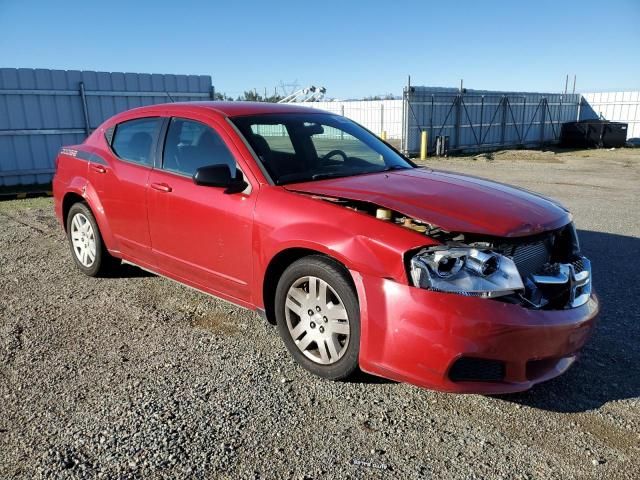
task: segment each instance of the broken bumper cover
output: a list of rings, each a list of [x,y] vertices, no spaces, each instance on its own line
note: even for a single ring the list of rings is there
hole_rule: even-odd
[[[536,384],[564,373],[575,361],[579,352],[589,337],[599,310],[598,300],[594,293],[582,306],[564,310],[536,310],[498,301],[430,291],[379,278],[359,276],[356,282],[361,300],[362,330],[360,357],[360,367],[367,372],[424,387],[450,392],[491,394],[524,391]],[[466,373],[460,374],[460,363]]]

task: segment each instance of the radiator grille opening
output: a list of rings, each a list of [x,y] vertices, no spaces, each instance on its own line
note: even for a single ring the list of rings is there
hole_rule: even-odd
[[[565,263],[570,262],[577,255],[572,255],[570,242],[565,238],[567,234],[566,228],[527,239],[523,238],[513,242],[502,242],[495,245],[496,250],[500,253],[512,258],[524,281],[529,275],[540,273],[547,264],[556,262]],[[577,271],[581,270],[581,265],[575,265]]]
[[[515,247],[513,257],[514,262],[522,276],[524,278],[531,274],[535,274],[542,269],[544,265],[550,261],[551,255],[549,250],[545,241],[541,241],[536,243],[522,245]]]

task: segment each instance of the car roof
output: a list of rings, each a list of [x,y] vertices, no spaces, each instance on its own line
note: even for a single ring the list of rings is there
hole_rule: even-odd
[[[202,101],[200,102],[179,102],[162,104],[158,104],[137,108],[129,111],[134,111],[138,114],[152,113],[160,109],[176,113],[187,110],[192,112],[197,110],[206,111],[212,111],[222,115],[230,117],[263,114],[302,113],[328,113],[322,110],[310,108],[299,104],[283,104],[263,102],[223,101]]]

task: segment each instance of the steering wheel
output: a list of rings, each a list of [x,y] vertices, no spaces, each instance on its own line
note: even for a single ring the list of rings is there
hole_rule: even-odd
[[[322,160],[327,160],[336,155],[338,155],[342,157],[345,162],[349,159],[348,158],[347,154],[343,151],[338,149],[335,149],[322,156]]]

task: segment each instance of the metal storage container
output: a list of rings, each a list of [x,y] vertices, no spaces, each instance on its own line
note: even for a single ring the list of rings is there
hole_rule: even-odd
[[[605,120],[584,120],[577,122],[567,122],[562,125],[560,141],[561,145],[567,147],[598,147],[603,148],[624,147],[626,142],[628,124],[620,122],[612,122]]]

